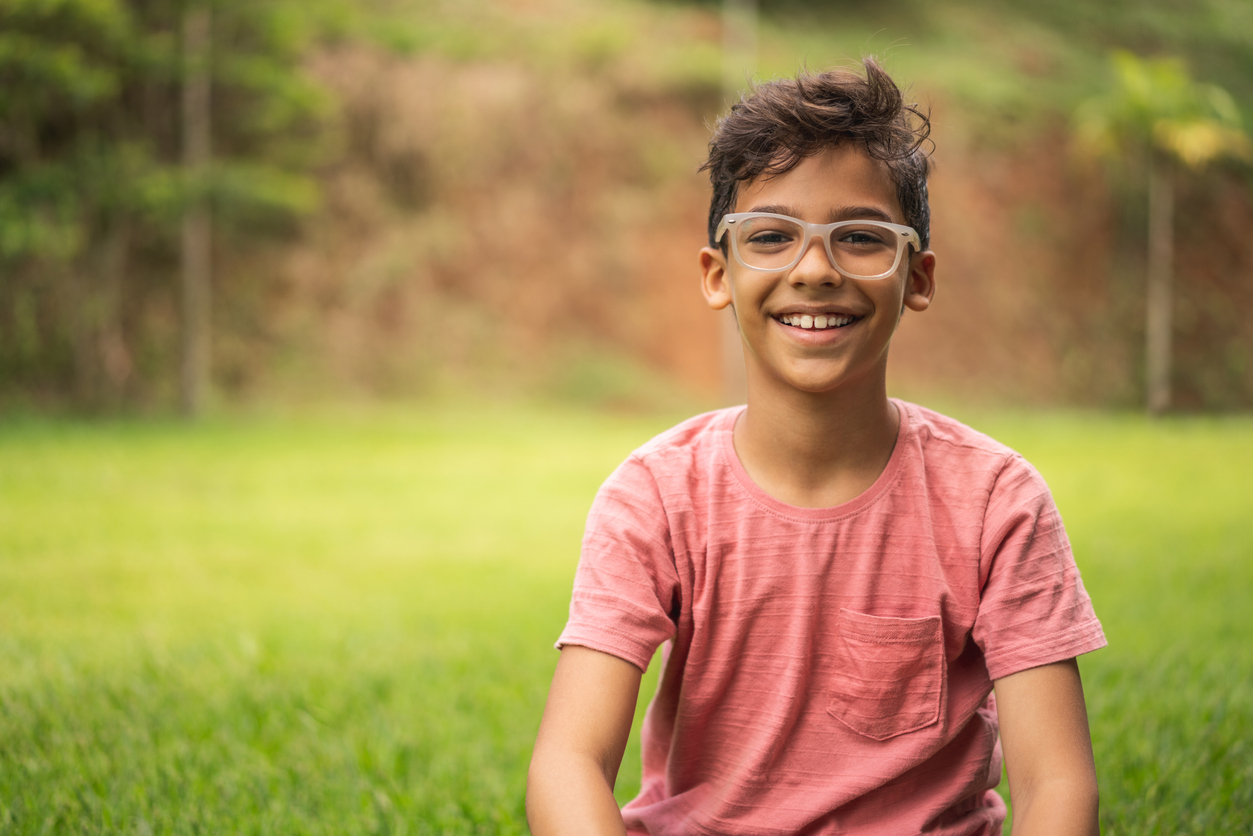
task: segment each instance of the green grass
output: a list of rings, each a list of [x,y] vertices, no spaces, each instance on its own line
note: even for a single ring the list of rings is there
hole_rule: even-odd
[[[674,417],[607,417],[572,411],[501,407],[485,411],[419,408],[321,417],[225,419],[193,428],[161,423],[0,422],[0,833],[522,833],[525,769],[556,654],[550,647],[563,623],[584,515],[599,481],[631,450]],[[1253,828],[1253,626],[1245,605],[1253,578],[1253,421],[1184,419],[1155,423],[1134,417],[983,414],[963,417],[1020,449],[1039,466],[1053,487],[1112,646],[1082,661],[1101,780],[1104,833],[1248,833]],[[617,792],[624,801],[638,788],[638,751],[632,741]]]
[[[1051,485],[1071,537],[1076,556],[1111,646],[1082,660],[1102,792],[1103,830],[1106,834],[1217,834],[1253,832],[1253,610],[1253,422],[1247,418],[1150,420],[1058,417],[980,422],[980,427],[1017,448],[1034,461]]]

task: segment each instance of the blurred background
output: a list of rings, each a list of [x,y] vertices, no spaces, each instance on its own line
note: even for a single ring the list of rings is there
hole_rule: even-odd
[[[1009,3],[996,0],[889,1],[872,4],[791,0],[515,0],[219,0],[213,3],[2,0],[0,29],[0,408],[159,412],[264,400],[404,399],[469,391],[639,405],[675,391],[717,402],[728,389],[717,322],[698,294],[695,252],[703,242],[709,187],[699,173],[711,124],[749,80],[844,64],[873,53],[932,115],[935,171],[931,189],[941,286],[928,315],[908,318],[893,350],[892,389],[908,396],[949,395],[992,403],[1140,408],[1157,388],[1155,409],[1234,411],[1253,405],[1253,266],[1250,143],[1241,126],[1253,123],[1253,8],[1244,0]]]
[[[709,204],[702,164],[711,125],[750,81],[850,64],[872,53],[933,116],[932,241],[938,256],[939,295],[925,316],[906,315],[891,354],[889,392],[945,411],[1022,452],[1048,480],[1111,647],[1082,659],[1106,834],[1253,834],[1253,282],[1253,4],[1246,0],[880,0],[0,0],[0,834],[525,834],[525,772],[557,654],[587,510],[600,483],[635,448],[684,417],[738,399],[735,333],[703,304],[696,269]],[[638,720],[615,789],[621,803],[639,791]],[[637,719],[654,691],[656,663],[642,685]]]

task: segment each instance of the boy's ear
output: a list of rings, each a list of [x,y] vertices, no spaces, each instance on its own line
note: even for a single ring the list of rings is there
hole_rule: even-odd
[[[733,300],[728,279],[726,257],[719,248],[706,247],[701,249],[699,258],[702,275],[702,291],[709,306],[715,310],[720,310],[731,304]]]
[[[928,250],[911,256],[904,297],[904,306],[918,313],[927,310],[934,295],[936,284],[934,275],[936,258],[934,253]]]

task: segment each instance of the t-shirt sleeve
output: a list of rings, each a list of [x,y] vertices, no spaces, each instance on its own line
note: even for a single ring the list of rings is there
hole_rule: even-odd
[[[645,464],[633,456],[617,469],[602,486],[589,513],[573,589],[569,620],[555,646],[579,645],[617,656],[645,670],[657,648],[676,633],[674,618],[679,600],[679,582],[675,568],[667,518],[655,480]]]
[[[1026,669],[1067,659],[1106,646],[1104,634],[1085,590],[1059,514],[1044,480],[1026,461],[1014,455],[998,475],[987,507],[981,543],[981,566],[984,576],[979,608],[972,635],[984,655],[990,678],[995,680]]]

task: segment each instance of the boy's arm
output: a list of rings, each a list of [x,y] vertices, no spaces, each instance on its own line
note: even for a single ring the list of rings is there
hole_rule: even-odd
[[[1011,674],[995,682],[996,703],[1013,807],[1012,836],[1044,834],[1051,836],[1098,836],[1098,789],[1087,716],[1077,662],[1072,659]]]
[[[526,804],[528,822],[533,836],[598,836],[602,834],[625,834],[625,827],[612,790],[632,724],[642,672],[631,663],[608,654],[574,645],[563,648],[553,679],[529,769]]]

